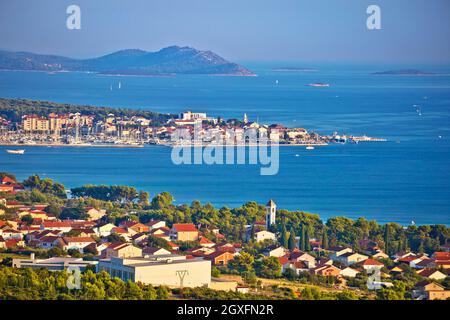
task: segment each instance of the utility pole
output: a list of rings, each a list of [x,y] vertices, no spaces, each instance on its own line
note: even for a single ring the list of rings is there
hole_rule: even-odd
[[[179,277],[180,279],[180,289],[184,288],[183,287],[184,281],[185,276],[189,274],[188,270],[180,270],[176,271],[176,273]]]

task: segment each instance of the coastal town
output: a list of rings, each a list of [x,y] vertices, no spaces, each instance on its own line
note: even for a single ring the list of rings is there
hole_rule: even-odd
[[[122,186],[87,186],[71,189],[70,197],[62,184],[34,176],[20,182],[12,174],[0,173],[0,299],[5,297],[8,286],[1,274],[5,272],[16,273],[16,277],[26,277],[20,270],[47,271],[66,278],[77,272],[83,280],[77,289],[91,299],[108,299],[107,289],[100,290],[96,276],[120,281],[135,290],[157,290],[158,294],[152,295],[153,299],[201,298],[206,299],[222,294],[234,299],[253,299],[257,298],[310,300],[319,299],[445,300],[450,298],[450,229],[445,226],[402,226],[395,224],[378,225],[361,218],[355,221],[341,217],[331,218],[324,224],[318,216],[302,212],[290,212],[279,208],[273,199],[262,205],[250,202],[236,209],[222,208],[217,210],[209,204],[203,205],[195,201],[190,205],[174,205],[170,193],[160,193],[150,200],[148,193]],[[56,286],[51,297],[58,298]]]
[[[314,146],[324,146],[330,143],[353,143],[386,141],[386,139],[363,136],[341,135],[336,132],[328,136],[319,134],[300,127],[289,128],[281,124],[261,124],[256,121],[251,121],[245,113],[241,119],[230,119],[226,120],[209,116],[205,113],[186,111],[178,115],[168,116],[164,124],[141,116],[120,116],[110,113],[103,117],[90,114],[74,113],[61,114],[52,112],[45,115],[29,114],[23,114],[18,121],[0,117],[0,145],[25,146],[29,145],[36,146],[42,145],[49,146],[92,146],[141,147],[145,145],[173,145],[173,136],[182,129],[193,137],[195,129],[196,139],[204,144],[224,141],[228,144],[237,145],[250,145],[249,136],[253,135],[256,143],[265,136],[269,142],[275,142],[283,146],[306,146],[310,148]],[[186,143],[194,143],[194,137]]]

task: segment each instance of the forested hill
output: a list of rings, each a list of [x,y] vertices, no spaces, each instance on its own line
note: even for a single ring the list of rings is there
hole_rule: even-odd
[[[45,101],[41,101],[22,99],[12,99],[0,98],[0,116],[14,122],[20,122],[22,116],[28,114],[34,114],[42,116],[47,116],[48,114],[53,112],[58,114],[73,113],[77,112],[86,115],[93,115],[100,119],[111,113],[117,116],[125,116],[129,117],[136,116],[141,116],[156,122],[164,122],[175,115],[166,114],[162,114],[150,111],[136,109],[104,107],[99,107],[84,105],[67,104]]]
[[[253,76],[254,75],[251,71],[240,65],[226,60],[212,51],[203,51],[190,47],[170,46],[155,52],[150,52],[137,49],[130,49],[122,50],[96,58],[86,59],[76,59],[53,55],[46,55],[27,52],[20,52],[0,51],[0,69],[9,70],[58,71],[70,71],[95,72],[103,74],[132,75],[202,74],[213,75]]]

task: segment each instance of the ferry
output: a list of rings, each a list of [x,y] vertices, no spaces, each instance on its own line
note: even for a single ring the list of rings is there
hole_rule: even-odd
[[[326,83],[309,83],[311,84],[307,84],[306,86],[317,87],[330,87],[330,84]]]
[[[6,150],[7,153],[12,154],[24,154],[25,152],[26,151],[22,149],[18,150],[8,150],[10,149]]]

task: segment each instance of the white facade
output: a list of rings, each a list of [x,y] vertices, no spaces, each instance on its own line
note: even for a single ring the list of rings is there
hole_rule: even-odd
[[[274,224],[275,224],[276,216],[276,205],[274,201],[272,200],[271,200],[267,203],[266,208],[266,229],[269,229],[270,226]]]
[[[267,231],[263,230],[255,233],[255,241],[260,242],[260,241],[269,240],[275,241],[276,239],[276,237],[274,233]]]
[[[156,256],[129,258],[115,258],[100,260],[97,270],[107,272],[113,277],[118,277],[125,281],[131,280],[131,281],[154,285],[165,285],[171,287],[191,287],[210,286],[211,280],[211,263],[209,260],[197,259],[188,259],[184,256],[174,255],[168,255],[164,256]]]
[[[354,278],[360,272],[356,270],[349,267],[345,268],[346,269],[341,270],[340,275],[342,276]]]

